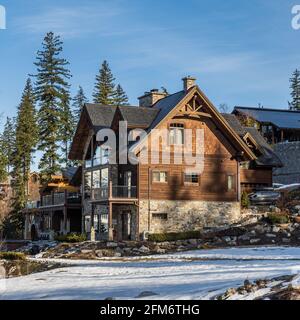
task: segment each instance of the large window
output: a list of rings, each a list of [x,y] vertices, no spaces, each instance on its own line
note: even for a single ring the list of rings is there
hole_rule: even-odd
[[[93,161],[93,166],[103,165],[108,164],[109,160],[109,149],[101,147],[102,146],[97,146],[96,149]]]
[[[152,182],[157,183],[167,183],[167,172],[165,171],[153,171],[152,174]]]
[[[92,176],[91,172],[86,172],[85,174],[84,181],[85,197],[86,198],[90,196],[91,189],[92,185]]]
[[[199,185],[199,177],[198,173],[184,173],[184,183],[187,184],[192,184]]]
[[[180,145],[184,144],[184,125],[179,123],[172,123],[171,125],[170,123],[169,134],[169,141],[170,145]]]

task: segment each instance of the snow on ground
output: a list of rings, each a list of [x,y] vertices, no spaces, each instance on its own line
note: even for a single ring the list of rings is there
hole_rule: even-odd
[[[224,292],[228,287],[238,287],[247,279],[251,280],[274,277],[280,275],[296,274],[300,272],[300,248],[288,247],[258,247],[254,248],[241,248],[202,250],[148,257],[147,259],[128,258],[124,260],[80,261],[61,260],[68,265],[62,268],[18,278],[12,278],[5,281],[6,289],[0,292],[0,299],[104,299],[108,297],[113,297],[117,299],[133,299],[144,291],[150,291],[159,294],[145,299],[209,299]]]

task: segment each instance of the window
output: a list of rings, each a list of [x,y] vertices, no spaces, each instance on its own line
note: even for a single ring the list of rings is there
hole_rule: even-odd
[[[167,220],[168,218],[168,214],[166,213],[153,213],[152,216],[153,219],[158,220]]]
[[[184,144],[184,125],[179,123],[172,123],[174,124],[170,124],[169,135],[169,141],[170,145],[180,145]]]
[[[233,191],[234,189],[234,176],[232,175],[228,175],[227,178],[227,190],[229,191]]]
[[[109,149],[101,147],[102,146],[97,146],[95,153],[95,155],[93,161],[93,166],[104,165],[108,163],[109,161]]]
[[[108,168],[104,168],[106,169],[102,169],[101,172],[101,187],[108,187]]]
[[[197,184],[198,186],[199,182],[199,175],[196,173],[184,173],[184,183],[187,184]]]
[[[165,171],[153,171],[152,176],[152,182],[157,183],[167,183],[167,172]]]

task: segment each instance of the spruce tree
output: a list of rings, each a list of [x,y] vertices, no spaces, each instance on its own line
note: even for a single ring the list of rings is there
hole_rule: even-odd
[[[59,57],[63,50],[62,46],[63,44],[59,36],[55,36],[53,32],[49,32],[45,37],[42,46],[42,50],[38,51],[35,65],[37,66],[36,83],[36,93],[40,108],[38,115],[39,139],[38,149],[43,153],[39,164],[42,180],[47,180],[60,169],[60,156],[59,152],[60,148],[60,133],[61,107],[65,98],[65,93],[69,88],[68,79],[72,78],[67,66],[69,64],[66,59]]]
[[[118,84],[115,91],[114,104],[118,106],[121,106],[128,105],[128,98],[126,94],[120,84]]]
[[[2,134],[0,137],[0,183],[6,181],[6,180],[8,176],[7,165],[8,167],[8,161],[6,155],[5,155],[1,146],[1,144]]]
[[[74,115],[76,126],[79,121],[82,109],[83,109],[84,104],[88,102],[88,101],[81,86],[79,86],[79,89],[77,93],[73,99],[73,104],[72,104],[74,112]]]
[[[64,90],[63,89],[62,96],[60,107],[61,110],[60,115],[60,132],[59,139],[62,143],[62,147],[61,147],[63,155],[61,161],[64,167],[69,167],[72,163],[68,160],[69,148],[72,138],[74,134],[75,124],[75,120],[70,107],[70,95],[68,91]]]
[[[291,110],[300,110],[300,72],[297,68],[293,73],[291,78],[290,79],[290,88],[292,89],[291,93],[292,101],[288,103]]]
[[[115,87],[114,83],[115,79],[109,67],[109,63],[105,60],[102,64],[101,69],[100,67],[99,73],[96,77],[96,81],[93,96],[94,103],[97,103],[105,105],[110,105],[114,104],[115,100],[114,101],[115,95]]]
[[[10,216],[10,223],[17,234],[21,234],[23,227],[23,216],[21,210],[24,209],[27,199],[27,188],[30,172],[30,168],[32,161],[33,154],[38,138],[38,130],[36,121],[35,98],[33,89],[30,78],[26,82],[25,88],[22,97],[21,102],[18,108],[18,112],[16,121],[15,140],[15,149],[13,163],[13,173],[14,181],[13,186],[14,192],[13,209]]]
[[[12,167],[12,163],[14,158],[15,148],[15,119],[13,118],[7,117],[7,118],[2,136],[1,146],[2,152],[5,158],[6,158],[7,168],[7,172],[9,173]]]

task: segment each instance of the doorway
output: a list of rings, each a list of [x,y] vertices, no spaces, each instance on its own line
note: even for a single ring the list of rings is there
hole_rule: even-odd
[[[31,240],[33,241],[37,241],[38,239],[36,227],[34,224],[31,226]]]
[[[131,238],[131,211],[125,211],[121,213],[121,217],[122,231],[122,240],[130,240]]]

